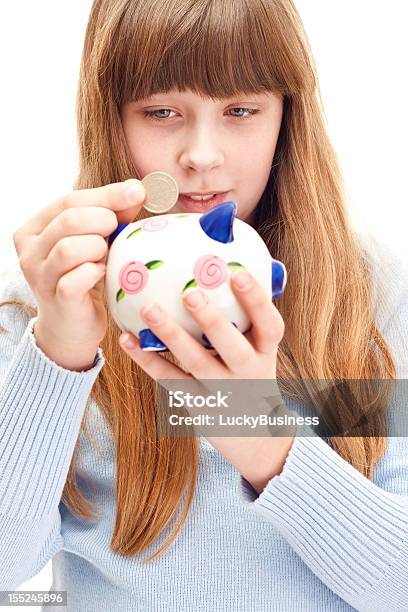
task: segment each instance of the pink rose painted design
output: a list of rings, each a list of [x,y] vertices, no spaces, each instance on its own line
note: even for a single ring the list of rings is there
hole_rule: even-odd
[[[144,264],[139,261],[135,261],[125,264],[121,269],[119,273],[119,281],[120,289],[117,291],[116,298],[117,303],[124,298],[126,294],[133,295],[141,292],[146,286],[148,279],[150,270],[154,270],[164,265],[164,261],[158,260],[152,260]]]
[[[153,231],[159,231],[165,228],[168,224],[168,219],[157,217],[159,218],[150,218],[143,221],[142,226],[143,230],[152,232]]]
[[[214,289],[220,286],[226,281],[228,274],[228,269],[226,264],[220,257],[208,254],[210,255],[205,255],[199,258],[194,265],[193,270],[194,279],[195,279],[200,287],[208,289]]]
[[[238,262],[230,262],[225,266],[225,264],[221,259],[215,256],[211,255],[206,255],[198,260],[195,265],[196,266],[202,262],[204,263],[204,266],[208,266],[209,262],[213,261],[215,258],[217,261],[216,263],[217,267],[221,263],[225,268],[225,273],[227,274],[228,269],[232,272],[237,269],[244,268],[245,266]],[[195,277],[186,283],[181,291],[182,295],[187,289],[196,287],[199,285],[208,288],[213,288],[220,285],[217,285],[209,287],[206,285],[200,284]],[[223,278],[221,273],[218,278]],[[221,284],[225,279],[218,283]]]
[[[149,273],[147,267],[142,262],[134,261],[124,265],[119,272],[119,284],[122,290],[127,294],[133,295],[138,293],[143,290],[147,283]]]

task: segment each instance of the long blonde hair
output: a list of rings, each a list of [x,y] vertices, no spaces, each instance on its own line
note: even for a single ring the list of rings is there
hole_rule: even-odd
[[[344,192],[338,161],[327,135],[315,65],[300,18],[290,0],[97,0],[93,2],[82,55],[77,103],[77,115],[80,169],[75,189],[90,188],[138,176],[123,134],[119,111],[124,103],[176,86],[216,98],[229,97],[239,92],[275,91],[283,95],[284,106],[282,124],[269,180],[257,208],[255,227],[265,241],[273,257],[286,263],[289,280],[284,295],[275,303],[285,322],[285,334],[278,351],[277,378],[283,382],[288,397],[311,402],[317,410],[328,410],[327,401],[310,386],[296,385],[299,380],[342,380],[331,396],[333,424],[343,425],[359,416],[366,405],[371,407],[358,435],[327,440],[335,451],[368,478],[372,479],[374,466],[385,450],[384,415],[389,396],[388,383],[377,389],[375,379],[394,380],[396,373],[394,360],[374,320],[370,287],[370,270],[347,215]],[[158,435],[155,404],[157,384],[118,347],[120,331],[109,316],[107,333],[101,345],[107,360],[91,392],[112,433],[116,450],[116,515],[111,550],[129,557],[143,551],[154,542],[182,507],[172,534],[147,562],[161,554],[176,538],[186,519],[195,491],[200,451],[196,438],[165,438]],[[94,509],[79,489],[76,479],[77,443],[61,500],[73,511],[85,518],[95,517]],[[348,379],[365,381],[359,399],[349,385]],[[164,354],[173,363],[178,363],[171,354]]]

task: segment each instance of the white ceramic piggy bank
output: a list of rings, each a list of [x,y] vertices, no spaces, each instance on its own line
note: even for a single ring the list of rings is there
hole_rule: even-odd
[[[182,294],[190,288],[199,287],[222,314],[243,333],[250,328],[251,322],[234,294],[230,284],[230,274],[243,266],[256,278],[270,298],[280,296],[285,289],[287,275],[284,265],[272,258],[266,245],[254,228],[236,217],[236,202],[224,202],[205,213],[165,214],[119,226],[109,239],[110,249],[108,254],[105,287],[108,306],[115,322],[123,332],[129,331],[140,339],[140,345],[143,350],[164,351],[169,349],[148,327],[140,315],[140,307],[155,301],[185,329],[207,349],[213,348],[208,340],[182,301]]]

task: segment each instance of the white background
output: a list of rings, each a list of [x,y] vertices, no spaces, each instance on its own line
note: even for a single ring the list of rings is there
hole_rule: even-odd
[[[406,238],[408,199],[406,178],[407,172],[408,101],[406,78],[406,60],[408,49],[404,0],[391,0],[387,3],[377,0],[297,0],[296,4],[306,27],[318,67],[322,94],[330,135],[339,156],[347,188],[348,202],[355,224],[366,229],[390,245],[408,262]],[[9,2],[2,7],[0,50],[2,73],[2,93],[0,100],[2,163],[2,199],[0,233],[0,267],[2,271],[17,262],[12,241],[12,232],[39,210],[72,188],[76,173],[75,97],[82,44],[91,1],[77,0],[68,3],[51,0],[40,0],[34,3],[24,0],[17,3]],[[51,583],[51,568],[50,564],[37,576],[20,589],[48,589]]]

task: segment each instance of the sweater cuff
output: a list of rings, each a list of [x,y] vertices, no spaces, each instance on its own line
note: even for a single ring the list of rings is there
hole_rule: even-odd
[[[37,317],[33,317],[29,322],[19,343],[16,348],[1,386],[0,409],[0,451],[2,476],[0,480],[0,513],[34,518],[53,513],[60,500],[87,403],[94,383],[105,362],[102,348],[98,348],[93,367],[88,370],[80,372],[68,370],[53,362],[36,344],[33,328]]]
[[[333,591],[360,610],[370,610],[370,601],[373,605],[381,601],[397,610],[399,603],[408,599],[408,498],[381,489],[347,462],[308,426],[304,425],[299,428],[281,473],[273,477],[259,495],[245,478],[239,475],[238,487],[242,502],[271,523],[285,538],[295,551],[316,575]]]

